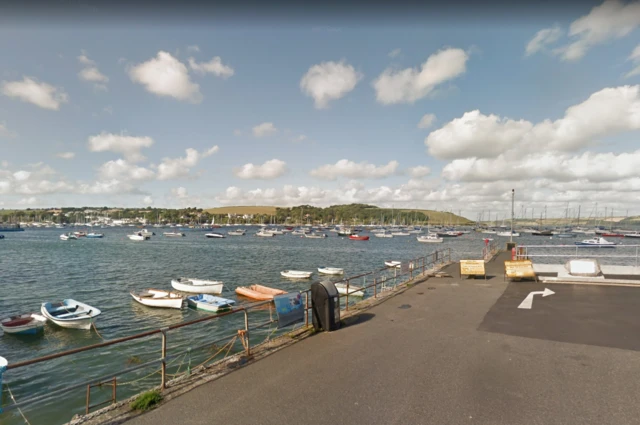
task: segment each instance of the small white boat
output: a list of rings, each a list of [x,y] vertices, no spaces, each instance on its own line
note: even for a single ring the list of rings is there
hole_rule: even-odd
[[[496,234],[497,236],[506,237],[519,237],[521,233],[505,231],[507,232],[497,232]]]
[[[104,234],[100,233],[95,233],[91,232],[93,233],[88,233],[86,236],[86,238],[92,239],[93,238],[103,238],[104,236]]]
[[[198,310],[202,310],[216,313],[231,310],[232,306],[236,303],[234,300],[227,299],[207,294],[198,294],[198,295],[187,296],[187,302],[189,306]]]
[[[427,243],[442,243],[444,240],[444,238],[438,236],[433,234],[428,234],[430,235],[422,236],[418,236],[417,239],[418,242]]]
[[[46,322],[46,318],[38,314],[30,313],[9,317],[0,320],[0,326],[5,333],[24,335],[32,335],[43,329]]]
[[[349,292],[349,296],[355,296],[362,297],[364,296],[364,292],[363,288],[355,285],[349,285],[348,292]],[[335,283],[335,286],[338,292],[343,295],[347,295],[347,285],[344,283]]]
[[[227,235],[232,236],[244,236],[246,232],[243,230],[233,230],[235,231],[231,231],[227,232]]]
[[[626,238],[640,238],[640,234],[639,232],[635,232],[633,233],[628,233],[623,236]]]
[[[68,328],[89,330],[96,317],[101,314],[100,310],[81,302],[71,299],[66,299],[61,302],[54,303],[48,302],[41,305],[41,313],[45,318],[62,327]]]
[[[393,234],[389,233],[381,232],[377,232],[379,233],[374,233],[374,236],[380,238],[393,238],[394,236]]]
[[[274,237],[275,235],[274,233],[262,230],[258,232],[257,231],[256,236],[261,237]]]
[[[601,237],[595,237],[591,239],[587,239],[580,242],[575,242],[575,245],[579,247],[583,247],[606,248],[615,248],[616,243],[608,241]]]
[[[133,234],[128,234],[127,236],[130,240],[135,241],[142,241],[149,240],[150,238],[150,236],[146,236],[141,233],[142,232],[138,232]]]
[[[310,234],[304,234],[304,236],[305,238],[318,239],[326,238],[327,236],[326,234],[322,234],[312,233]]]
[[[130,295],[139,303],[149,307],[170,308],[180,309],[183,304],[183,297],[177,293],[154,289],[148,289],[138,292],[130,292]]]
[[[396,236],[410,236],[410,233],[408,232],[404,232],[399,231],[395,232],[392,232],[391,235]]]
[[[400,268],[401,266],[401,262],[399,261],[385,261],[385,266],[393,268]]]
[[[177,232],[165,232],[164,231],[163,236],[168,237],[185,237],[186,235],[185,233]]]
[[[302,271],[290,270],[286,270],[281,272],[281,275],[284,277],[294,279],[306,279],[310,278],[313,272]]]
[[[140,234],[141,232],[143,236],[147,236],[150,237],[154,235],[156,233],[148,231],[146,228],[140,231]]]
[[[340,275],[344,274],[344,270],[343,268],[325,267],[320,267],[319,269],[318,267],[318,272],[322,274],[333,275]]]
[[[77,240],[78,238],[78,237],[71,233],[68,233],[60,235],[60,239],[65,241],[70,240]]]
[[[199,279],[180,277],[180,278],[171,280],[172,287],[178,291],[191,293],[210,294],[221,294],[224,284],[220,281],[216,281]]]
[[[204,235],[208,238],[225,238],[225,235],[224,235],[220,233],[212,232],[213,233],[208,233]]]

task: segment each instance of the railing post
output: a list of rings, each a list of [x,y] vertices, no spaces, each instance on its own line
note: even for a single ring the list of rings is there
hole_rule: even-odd
[[[346,290],[346,311],[350,310],[349,309],[349,290],[350,284],[349,279],[347,279]]]
[[[245,332],[246,344],[246,352],[247,356],[250,356],[250,349],[249,328],[249,324],[248,313],[246,309],[244,311]]]
[[[309,323],[309,301],[309,292],[307,292],[309,291],[305,292],[305,326],[308,327]]]
[[[169,329],[165,327],[160,329],[162,337],[161,356],[161,390],[166,389],[166,358],[167,340],[166,333]]]
[[[374,299],[377,298],[377,284],[375,276],[374,278],[374,283],[373,281],[374,285]]]
[[[425,270],[425,257],[422,257],[422,273],[424,276]]]
[[[1,397],[3,390],[2,378],[3,374],[7,369],[7,360],[2,357],[0,357],[0,414],[3,412],[2,397]]]

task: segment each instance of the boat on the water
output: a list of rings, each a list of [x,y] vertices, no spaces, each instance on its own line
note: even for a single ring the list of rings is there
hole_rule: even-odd
[[[580,242],[575,242],[575,245],[579,247],[583,247],[606,248],[615,248],[616,243],[608,241],[601,237],[595,237],[591,239],[587,239]]]
[[[386,267],[396,268],[400,268],[401,266],[401,262],[399,261],[385,261],[384,263]]]
[[[88,330],[95,321],[94,318],[101,314],[100,310],[87,304],[71,299],[66,299],[61,302],[54,303],[50,302],[43,303],[41,307],[41,312],[44,317],[61,327]]]
[[[621,233],[601,233],[600,236],[605,237],[624,237],[625,235]]]
[[[178,291],[191,293],[208,294],[221,294],[223,287],[223,282],[209,280],[180,277],[171,281],[172,287]]]
[[[244,236],[246,232],[247,231],[243,230],[239,229],[239,230],[228,231],[227,234],[227,235],[232,236]]]
[[[129,234],[127,236],[128,238],[133,241],[145,241],[150,239],[150,236],[146,235],[141,232],[135,232],[137,233]]]
[[[200,310],[217,313],[231,310],[232,306],[236,303],[234,300],[227,299],[207,294],[198,294],[198,295],[187,296],[187,302],[190,307]]]
[[[347,295],[347,291],[349,295],[350,296],[354,296],[363,297],[364,295],[364,291],[362,287],[354,285],[349,285],[348,292],[347,289],[347,284],[343,283],[336,283],[334,284],[338,292],[343,295]]]
[[[75,236],[79,238],[80,237],[86,237],[88,233],[80,231],[77,231],[73,233]]]
[[[418,242],[427,243],[442,243],[444,240],[444,238],[437,236],[439,235],[430,234],[429,235],[423,236],[418,236],[417,239]]]
[[[395,232],[391,232],[391,235],[394,236],[409,236],[412,234],[408,232],[397,231]]]
[[[327,235],[323,233],[317,234],[319,233],[309,233],[311,234],[305,233],[304,236],[305,238],[318,239],[326,238],[327,236]]]
[[[77,236],[72,233],[68,233],[60,235],[60,239],[64,241],[71,240],[77,240],[78,238]]]
[[[640,238],[640,232],[635,232],[633,233],[628,233],[624,235],[624,237],[629,238]]]
[[[239,287],[235,289],[236,293],[245,297],[260,301],[271,300],[278,295],[286,294],[286,291],[282,290],[261,285],[256,284],[245,287]]]
[[[209,233],[205,234],[205,237],[210,238],[225,238],[225,235],[220,233],[214,232]]]
[[[129,292],[133,299],[142,304],[150,307],[165,308],[173,308],[178,309],[182,308],[183,302],[183,296],[176,293],[167,291],[154,289],[147,289],[137,292]]]
[[[496,234],[497,236],[506,237],[519,237],[520,235],[520,233],[516,232],[504,231],[506,232],[499,232]]]
[[[393,238],[393,234],[382,231],[383,232],[378,232],[374,233],[374,236],[380,238]]]
[[[574,233],[560,233],[553,236],[560,238],[572,238],[576,237],[576,234]]]
[[[325,267],[320,267],[319,269],[318,267],[318,272],[322,274],[333,275],[340,275],[344,274],[344,270],[343,268]]]
[[[354,235],[350,235],[349,238],[351,240],[368,241],[370,237],[368,236],[362,236]]]
[[[0,239],[4,239],[4,235],[0,234]]]
[[[302,271],[292,270],[286,270],[281,272],[281,275],[284,277],[294,279],[306,279],[310,278],[313,272]]]
[[[179,232],[165,232],[164,231],[163,236],[168,237],[185,237],[186,235],[185,233]]]
[[[91,232],[86,235],[86,238],[103,238],[104,236],[104,234],[100,233],[95,233]]]
[[[464,233],[457,231],[448,231],[444,232],[437,232],[437,236],[442,237],[458,237],[462,235]]]
[[[20,335],[32,335],[43,329],[47,319],[41,315],[33,313],[28,313],[20,315],[8,317],[0,320],[0,326],[5,333]]]
[[[553,236],[553,235],[552,231],[548,230],[545,230],[541,231],[532,231],[531,234],[533,236]]]
[[[274,237],[275,235],[276,234],[268,231],[262,230],[261,230],[256,233],[256,236],[261,237]]]

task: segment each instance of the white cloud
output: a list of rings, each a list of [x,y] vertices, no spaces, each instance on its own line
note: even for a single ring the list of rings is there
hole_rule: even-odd
[[[242,136],[243,133],[242,130],[237,129],[233,131],[234,136],[238,137]]]
[[[356,163],[343,158],[334,164],[327,164],[310,171],[310,175],[317,178],[332,181],[340,177],[355,179],[378,179],[387,177],[396,173],[399,163],[394,160],[385,165],[377,166],[366,162]]]
[[[624,76],[627,78],[634,76],[640,75],[640,43],[639,45],[635,47],[635,48],[630,55],[627,60],[633,62],[635,67],[629,72]]]
[[[132,181],[143,181],[155,178],[155,174],[152,170],[130,163],[123,159],[119,159],[114,161],[108,161],[99,167],[98,172],[100,179],[105,181],[109,180]]]
[[[57,88],[44,82],[40,83],[34,78],[25,76],[22,81],[15,81],[9,82],[3,81],[2,86],[2,93],[7,96],[20,99],[25,102],[31,103],[45,109],[58,110],[61,104],[68,102],[68,96],[62,88]]]
[[[262,137],[267,136],[273,134],[278,131],[277,130],[277,129],[272,122],[265,122],[253,127],[252,131],[255,138],[256,137]]]
[[[432,126],[436,120],[436,116],[433,114],[425,114],[421,119],[418,124],[418,128],[425,129],[426,129]]]
[[[109,78],[100,72],[95,62],[87,57],[84,51],[82,55],[78,56],[78,60],[81,64],[85,65],[78,75],[81,80],[94,83],[94,87],[101,90],[106,90],[106,84],[109,80]]]
[[[216,56],[208,62],[197,63],[194,58],[190,57],[188,61],[190,68],[197,73],[202,74],[210,73],[223,78],[228,78],[234,75],[234,69],[228,65],[224,65],[220,57]]]
[[[417,179],[424,177],[430,174],[431,173],[431,169],[429,167],[425,166],[415,166],[417,167],[412,167],[408,169],[409,174],[412,178]]]
[[[125,159],[131,162],[138,162],[146,159],[140,152],[143,148],[147,148],[153,145],[154,142],[152,138],[147,136],[143,137],[137,137],[103,132],[98,135],[92,136],[88,139],[89,150],[93,152],[101,152],[108,151],[123,154]]]
[[[198,45],[191,45],[187,47],[187,51],[192,52],[200,52],[200,49]]]
[[[168,96],[183,101],[188,101],[194,103],[200,103],[203,98],[198,84],[191,82],[187,67],[181,62],[169,53],[164,51],[159,51],[156,57],[130,68],[128,71],[131,80],[144,86],[146,90],[159,96]]]
[[[559,39],[563,34],[563,30],[556,26],[555,27],[543,29],[537,32],[533,38],[529,42],[526,47],[525,51],[525,55],[529,56],[538,52],[544,49],[559,40]]]
[[[251,163],[246,164],[241,167],[234,170],[234,174],[241,179],[254,179],[267,180],[279,177],[286,173],[287,169],[285,162],[277,159],[267,160],[263,165],[255,165]]]
[[[342,61],[338,62],[329,61],[311,66],[302,78],[300,82],[300,87],[304,94],[313,98],[316,109],[327,108],[330,101],[340,99],[353,90],[359,81],[363,78],[362,74],[356,71],[354,67]]]
[[[185,198],[188,196],[188,192],[186,188],[182,187],[178,187],[178,188],[171,189],[171,194],[177,198]]]
[[[397,48],[389,52],[388,56],[391,58],[395,58],[401,54],[401,49],[399,48]]]
[[[409,68],[402,70],[387,69],[373,82],[378,102],[383,104],[412,103],[429,95],[438,85],[462,75],[466,70],[466,63],[469,56],[464,50],[455,48],[448,48],[431,55],[422,65],[420,70],[415,68]]]
[[[190,170],[202,159],[214,154],[219,150],[218,146],[215,146],[201,153],[195,149],[189,148],[185,150],[187,156],[176,158],[164,158],[158,167],[157,180],[168,180],[186,177],[189,177]]]
[[[307,136],[302,134],[301,134],[297,136],[296,136],[291,139],[292,142],[297,143],[301,142],[307,139]]]
[[[200,197],[194,196],[189,195],[188,191],[185,187],[172,188],[170,192],[169,202],[173,205],[180,207],[188,207],[197,205],[201,203],[202,201]]]
[[[31,165],[31,170],[25,170],[23,169],[15,171],[5,170],[0,170],[0,194],[11,195],[25,195],[30,196],[66,192],[68,193],[73,191],[73,186],[68,183],[54,170],[50,167],[41,163]],[[10,164],[2,164],[7,167]]]
[[[611,40],[625,37],[640,25],[640,1],[630,2],[625,4],[618,0],[606,0],[599,6],[593,8],[590,13],[576,20],[571,24],[569,34],[575,41],[555,50],[555,54],[560,54],[565,61],[574,61],[582,58],[591,47],[605,43]]]
[[[28,197],[30,198],[24,198],[20,199],[17,203],[19,205],[27,206],[31,206],[35,205],[38,201],[37,198],[33,197]]]
[[[7,128],[5,123],[0,123],[0,137],[4,137],[9,138],[15,137],[17,134]]]
[[[152,197],[150,196],[145,196],[142,201],[145,206],[149,206],[153,205],[154,201]]]
[[[72,159],[75,157],[75,153],[73,152],[63,152],[56,154],[56,157],[63,159]]]
[[[467,112],[460,118],[455,119],[429,134],[425,140],[431,155],[440,159],[471,158],[488,158],[495,157],[508,150],[527,152],[536,150],[559,151],[574,151],[596,143],[598,138],[615,135],[622,132],[640,129],[640,85],[606,88],[595,93],[582,103],[569,107],[566,111],[564,117],[555,121],[545,120],[535,124],[525,120],[517,121],[492,115],[484,115],[478,111]]]

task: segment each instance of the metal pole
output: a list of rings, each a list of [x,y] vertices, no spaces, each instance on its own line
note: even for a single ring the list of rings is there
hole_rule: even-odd
[[[349,309],[349,288],[350,284],[349,279],[347,279],[346,290],[346,311],[350,310]]]
[[[309,304],[308,300],[309,296],[308,292],[305,292],[305,326],[308,326],[309,324]]]
[[[162,335],[161,350],[161,388],[163,391],[166,387],[166,345],[167,341],[166,334],[168,327],[160,329]]]
[[[374,276],[374,280],[373,284],[374,282],[373,288],[374,286],[374,299],[377,298],[377,286],[376,279]]]
[[[511,226],[510,243],[514,242],[513,241],[513,229],[514,211],[514,196],[515,192],[513,188],[512,190],[512,201],[511,220]]]
[[[0,413],[4,412],[3,411],[2,404],[2,398],[1,396],[3,387],[2,384],[2,377],[3,373],[7,370],[7,365],[8,363],[6,359],[2,357],[0,357]]]
[[[247,310],[244,310],[245,326],[245,336],[247,345],[246,346],[246,351],[248,357],[250,354],[250,350],[249,331],[249,323],[248,314]]]

